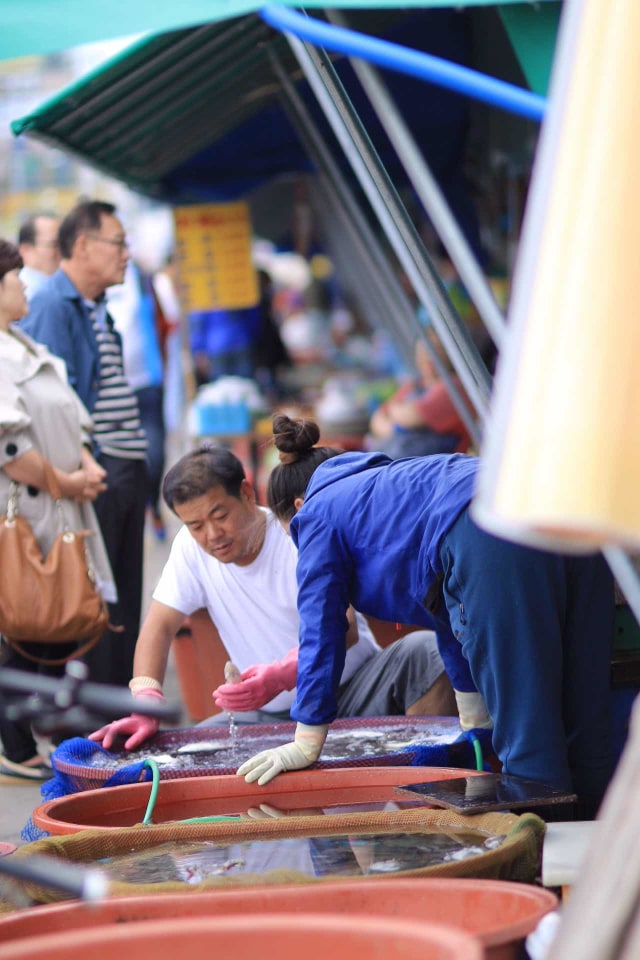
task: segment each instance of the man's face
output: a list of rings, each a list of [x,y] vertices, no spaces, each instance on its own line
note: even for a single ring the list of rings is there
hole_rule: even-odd
[[[175,513],[186,526],[196,541],[204,551],[222,563],[233,563],[240,566],[248,565],[256,559],[263,541],[265,516],[256,505],[254,492],[248,481],[244,480],[241,487],[239,499],[228,494],[221,485],[214,486],[205,494],[192,500],[174,506]]]
[[[35,244],[21,244],[20,251],[26,265],[47,275],[51,275],[57,270],[60,263],[60,253],[58,243],[58,234],[59,222],[57,218],[41,216],[35,219]]]
[[[124,228],[119,220],[115,216],[102,214],[100,230],[87,231],[82,237],[85,260],[83,267],[96,285],[104,290],[113,285],[123,283],[127,263],[129,259],[129,255]]]

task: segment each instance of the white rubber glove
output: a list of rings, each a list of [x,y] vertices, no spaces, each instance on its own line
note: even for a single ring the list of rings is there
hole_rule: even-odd
[[[493,729],[493,721],[488,711],[484,700],[482,696],[479,692],[463,692],[454,690],[459,716],[460,725],[462,730],[483,729]]]
[[[550,953],[555,939],[559,931],[562,919],[562,915],[559,910],[555,910],[542,917],[537,926],[526,938],[525,943],[527,955],[533,960],[546,960]]]
[[[293,742],[261,752],[241,765],[237,772],[241,776],[249,783],[256,781],[261,786],[269,782],[281,772],[306,768],[318,759],[327,736],[328,725],[311,726],[298,722]]]

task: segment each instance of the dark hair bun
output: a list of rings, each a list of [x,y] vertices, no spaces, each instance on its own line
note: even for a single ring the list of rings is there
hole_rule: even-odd
[[[320,429],[315,421],[301,418],[295,420],[283,414],[274,414],[272,422],[275,447],[283,453],[302,455],[309,451],[318,441],[320,437]]]

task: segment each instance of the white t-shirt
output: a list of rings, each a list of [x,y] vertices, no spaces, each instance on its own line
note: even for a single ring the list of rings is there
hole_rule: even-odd
[[[265,542],[256,560],[249,565],[223,564],[203,550],[184,526],[180,529],[173,542],[169,557],[153,595],[154,600],[188,615],[206,606],[230,658],[242,672],[252,665],[279,660],[298,643],[297,583],[296,578],[297,551],[291,539],[270,511],[262,508],[267,515]],[[364,617],[357,613],[359,641],[348,650],[341,682],[346,682],[364,662],[380,649]],[[261,709],[278,712],[289,710],[296,691],[285,691],[274,698]]]

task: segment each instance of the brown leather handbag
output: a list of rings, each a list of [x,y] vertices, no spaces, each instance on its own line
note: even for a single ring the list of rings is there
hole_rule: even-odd
[[[73,531],[68,528],[63,514],[59,484],[51,465],[44,463],[48,489],[56,504],[61,530],[45,560],[28,521],[18,514],[18,484],[11,484],[7,514],[0,517],[0,634],[23,656],[35,662],[53,665],[81,656],[97,643],[107,627],[109,616],[107,605],[98,590],[86,549],[85,539],[93,533],[87,530]],[[51,645],[75,643],[79,645],[73,652],[60,658],[46,659],[35,656],[24,649],[23,642]]]

